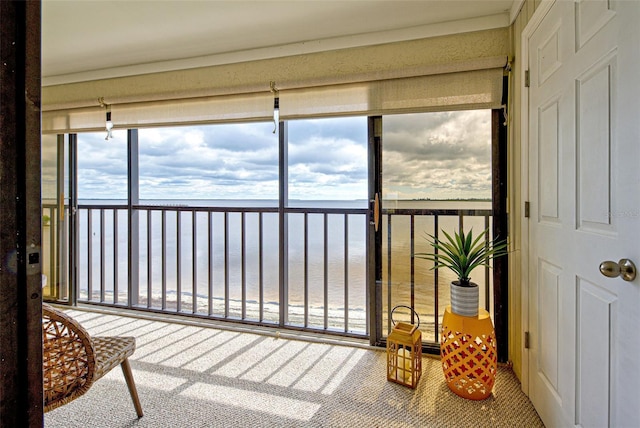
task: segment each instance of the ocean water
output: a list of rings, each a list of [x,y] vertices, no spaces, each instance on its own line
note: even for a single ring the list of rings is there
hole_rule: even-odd
[[[166,211],[163,227],[162,212],[151,210],[149,217],[145,211],[139,215],[139,280],[141,292],[146,293],[150,283],[153,295],[162,292],[163,279],[168,295],[179,288],[188,295],[209,296],[210,290],[214,299],[223,299],[227,287],[230,300],[258,301],[262,282],[263,302],[277,303],[279,299],[279,221],[277,213],[263,213],[260,226],[260,214],[232,212],[227,215],[220,213]],[[336,214],[327,214],[326,225],[323,214],[307,214],[307,236],[305,237],[305,215],[291,212],[288,216],[289,230],[288,253],[289,298],[290,305],[304,305],[306,286],[309,306],[324,306],[325,277],[328,289],[328,302],[331,307],[344,307],[345,281],[349,292],[349,307],[365,309],[366,230],[367,220],[363,214]],[[127,285],[127,252],[128,238],[126,210],[117,210],[117,227],[114,227],[114,210],[105,210],[102,216],[94,209],[89,222],[88,211],[80,208],[80,248],[80,275],[88,283],[90,274],[93,284],[105,283],[105,292],[112,292],[116,273],[120,291]],[[140,205],[149,205],[167,207],[251,207],[275,208],[278,201],[240,200],[155,200],[141,201]],[[366,208],[366,201],[292,201],[290,207]],[[120,205],[125,201],[80,200],[78,205]],[[118,270],[114,268],[114,237],[117,233],[116,253]],[[327,250],[323,247],[326,226]],[[105,271],[100,273],[100,264],[103,259]]]

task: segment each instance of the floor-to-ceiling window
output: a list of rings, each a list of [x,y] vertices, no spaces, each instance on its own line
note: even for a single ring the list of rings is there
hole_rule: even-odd
[[[367,138],[366,117],[304,120],[288,122],[287,140],[283,147],[272,123],[263,122],[144,128],[136,131],[135,145],[125,131],[119,129],[106,141],[103,133],[78,133],[78,157],[79,301],[90,303],[124,305],[136,308],[359,335],[367,334],[366,251],[367,215]],[[281,224],[286,224],[286,242],[281,242]]]
[[[288,322],[294,325],[365,334],[367,330],[366,246],[367,218],[364,212],[368,209],[367,194],[368,173],[367,164],[367,117],[296,120],[288,122],[287,145],[287,159],[288,171],[286,208],[288,223],[288,255],[287,259],[288,277]]]
[[[235,123],[144,128],[128,133],[119,129],[106,141],[104,132],[77,134],[77,166],[79,250],[78,295],[81,302],[126,306],[141,309],[367,337],[371,315],[379,318],[379,337],[384,339],[391,326],[390,312],[396,305],[408,305],[419,313],[424,340],[435,344],[442,313],[448,303],[450,278],[443,270],[436,275],[424,261],[412,258],[413,253],[426,250],[425,234],[461,226],[482,230],[489,226],[492,213],[491,110],[453,112],[400,114],[380,116],[379,155],[373,155],[367,117],[344,117],[288,120],[275,130],[272,122]],[[375,210],[370,193],[370,183],[377,174],[381,186],[380,251],[380,290],[372,291],[368,268],[372,261],[367,245]],[[481,285],[483,302],[491,301],[491,277],[484,271],[473,279]],[[380,312],[372,313],[371,299],[379,299]],[[382,160],[376,169],[369,161],[372,155]]]
[[[394,322],[400,319],[420,323],[424,341],[435,343],[439,341],[439,327],[445,308],[449,303],[449,283],[456,279],[448,269],[431,270],[433,263],[412,256],[416,253],[431,251],[427,239],[431,235],[442,234],[443,230],[450,233],[461,228],[479,233],[490,227],[492,214],[492,110],[459,111],[390,115],[382,117],[381,178],[382,221],[380,226],[382,251],[381,268],[382,332],[384,337]],[[473,272],[473,281],[479,284],[481,292],[481,305],[491,309],[492,278],[484,267]],[[420,319],[414,318],[406,308],[399,308],[392,321],[391,312],[398,305],[413,308]]]
[[[173,310],[209,316],[264,322],[277,323],[279,311],[278,224],[278,141],[271,123],[257,122],[139,129],[138,150],[139,166],[140,260],[140,304],[152,309]]]
[[[126,205],[128,196],[127,162],[128,162],[127,135],[126,130],[115,130],[109,139],[105,139],[106,132],[81,133],[77,135],[77,167],[76,176],[78,205],[83,208],[76,211],[77,228],[79,246],[77,254],[78,265],[77,270],[78,298],[82,300],[122,304],[126,304],[128,293],[128,226]]]

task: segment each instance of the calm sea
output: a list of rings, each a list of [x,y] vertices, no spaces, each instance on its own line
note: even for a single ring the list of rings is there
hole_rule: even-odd
[[[163,224],[161,210],[139,216],[139,281],[141,293],[146,295],[149,286],[154,298],[161,295],[163,280],[169,297],[176,294],[179,285],[184,296],[196,295],[205,299],[211,288],[213,299],[223,300],[227,285],[230,300],[258,301],[261,281],[264,303],[279,301],[279,222],[277,213],[263,213],[261,227],[258,213],[229,213],[225,220],[225,213],[199,213],[168,211]],[[288,217],[288,250],[289,305],[304,305],[306,287],[309,307],[323,307],[326,283],[329,308],[344,308],[346,284],[349,309],[366,309],[366,246],[367,216],[359,214],[332,214],[325,217],[321,214],[308,214],[305,237],[305,215],[292,213]],[[80,210],[80,267],[81,287],[88,282],[90,262],[94,290],[100,282],[102,274],[106,292],[113,292],[115,265],[120,290],[126,289],[128,235],[126,210],[118,210],[116,227],[112,210],[92,213],[89,233],[87,210]],[[394,223],[390,253],[385,236],[383,254],[390,254],[400,300],[407,287],[409,230],[401,220]],[[276,200],[143,200],[140,205],[179,207],[277,207]],[[385,208],[490,209],[490,202],[466,201],[394,201],[384,203]],[[367,208],[367,200],[350,201],[290,201],[289,207],[352,208]],[[105,200],[80,200],[79,205],[123,205],[127,201]],[[432,233],[432,225],[427,221],[415,223],[423,232]],[[427,266],[421,266],[417,273],[421,279],[431,274]],[[117,232],[117,254],[114,258],[114,232]],[[457,225],[457,217],[443,223]],[[89,258],[89,241],[91,241],[91,262]],[[103,260],[105,269],[99,270]]]

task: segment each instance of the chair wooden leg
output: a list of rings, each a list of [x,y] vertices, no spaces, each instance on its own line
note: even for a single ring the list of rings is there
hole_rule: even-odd
[[[139,419],[143,416],[142,408],[140,403],[132,373],[128,359],[124,359],[121,365],[122,370],[136,411]]]

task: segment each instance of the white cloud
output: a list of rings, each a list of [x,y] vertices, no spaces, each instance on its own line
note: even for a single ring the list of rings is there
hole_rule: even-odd
[[[278,199],[278,142],[271,123],[249,123],[145,129],[139,130],[140,194],[143,199]],[[396,194],[402,199],[427,198],[488,198],[491,194],[491,116],[489,110],[385,116],[383,120],[383,180],[385,191]],[[290,199],[366,199],[368,186],[367,120],[362,117],[289,121],[289,165]],[[126,199],[127,155],[126,131],[115,131],[114,139],[105,142],[103,132],[79,134],[79,196],[84,199],[99,198]]]
[[[433,199],[468,198],[491,198],[491,118],[490,111],[486,110],[390,116],[383,118],[383,188],[390,194],[394,194],[400,199],[410,199],[429,198]]]

